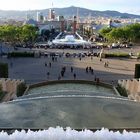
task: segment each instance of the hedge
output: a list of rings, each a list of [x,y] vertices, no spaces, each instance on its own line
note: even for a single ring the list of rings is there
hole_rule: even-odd
[[[116,88],[120,94],[121,96],[128,97],[128,95],[126,89],[118,84]]]
[[[127,53],[106,53],[105,56],[105,58],[112,57],[118,57],[129,58],[131,56]]]
[[[34,57],[34,53],[28,52],[11,52],[13,53],[8,53],[8,57]]]
[[[19,97],[23,95],[26,89],[27,88],[25,83],[22,83],[18,85],[17,88],[17,94],[16,92],[17,96],[18,97]]]
[[[8,64],[6,63],[0,63],[0,78],[8,78]]]
[[[135,64],[135,73],[134,78],[140,78],[140,64]]]

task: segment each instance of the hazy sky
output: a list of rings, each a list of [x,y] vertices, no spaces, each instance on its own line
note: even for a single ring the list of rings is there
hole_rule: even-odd
[[[116,10],[122,12],[126,12],[130,13],[139,14],[140,16],[140,0],[0,0],[0,9],[3,10],[25,10],[40,9],[44,9],[52,7],[52,3],[53,3],[53,7],[61,7],[76,6],[82,7],[95,10],[102,10],[100,11],[107,10]]]

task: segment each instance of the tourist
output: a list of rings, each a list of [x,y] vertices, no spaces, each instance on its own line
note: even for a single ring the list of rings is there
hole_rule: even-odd
[[[95,75],[94,81],[95,81],[96,83],[97,79]]]
[[[74,72],[73,77],[74,75],[74,81],[76,78],[76,74]]]
[[[64,72],[65,71],[61,70],[61,77],[64,77]]]
[[[47,62],[45,62],[45,67],[47,67]]]
[[[92,68],[91,70],[91,74],[93,75],[94,74],[94,70]]]
[[[107,68],[109,66],[109,62],[107,60],[106,65]]]
[[[49,66],[51,69],[51,63],[50,61]]]
[[[57,57],[55,57],[55,62],[57,62]]]
[[[108,66],[107,65],[106,61],[105,63],[104,61],[104,67]]]
[[[73,73],[73,67],[71,67],[71,73]]]
[[[47,76],[49,79],[50,73],[50,72],[47,72]]]
[[[88,67],[86,67],[86,73],[88,73]]]
[[[89,67],[89,71],[91,71],[91,69],[93,68]]]
[[[52,55],[52,60],[54,63],[54,57]]]

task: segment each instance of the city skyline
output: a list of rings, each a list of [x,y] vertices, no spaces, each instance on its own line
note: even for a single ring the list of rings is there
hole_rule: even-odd
[[[139,9],[140,1],[138,0],[123,0],[125,1],[119,0],[113,0],[115,1],[109,0],[88,0],[88,2],[84,0],[64,0],[51,0],[53,1],[45,0],[25,0],[4,0],[6,1],[1,1],[0,10],[35,10],[45,9],[53,7],[56,8],[60,8],[72,6],[76,6],[85,8],[89,9],[102,11],[107,10],[113,10],[117,11],[130,13],[140,15],[140,7]]]

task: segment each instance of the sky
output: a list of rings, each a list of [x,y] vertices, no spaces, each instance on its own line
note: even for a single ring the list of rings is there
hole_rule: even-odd
[[[89,9],[96,10],[104,11],[105,10],[113,10],[117,11],[130,13],[135,14],[136,14],[140,15],[140,0],[0,0],[0,10],[31,10],[46,9],[52,7],[57,7],[57,8],[73,6],[77,6]]]

